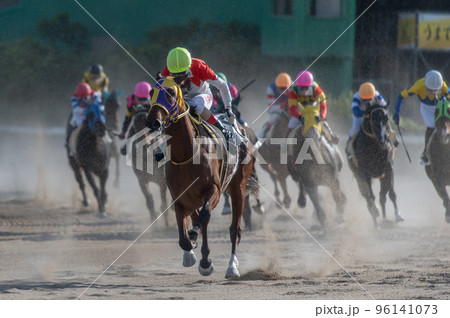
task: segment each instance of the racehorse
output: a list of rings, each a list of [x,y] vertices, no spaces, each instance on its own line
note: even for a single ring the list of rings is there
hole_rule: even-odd
[[[354,154],[352,158],[348,159],[348,163],[357,181],[361,193],[367,201],[367,205],[375,226],[378,227],[377,218],[380,212],[375,204],[375,197],[371,187],[372,179],[376,178],[380,178],[380,188],[379,199],[382,209],[382,215],[384,220],[386,217],[386,194],[389,193],[389,197],[394,205],[395,213],[395,221],[399,222],[404,220],[400,214],[397,205],[394,187],[393,158],[393,147],[389,140],[390,136],[388,113],[386,107],[372,106],[365,111],[364,118],[359,132],[354,142]]]
[[[337,218],[338,222],[343,222],[343,217],[344,207],[346,203],[346,197],[341,189],[338,174],[342,167],[342,162],[340,153],[338,148],[332,146],[321,133],[322,129],[322,123],[319,118],[319,103],[305,106],[299,105],[300,111],[302,115],[302,125],[293,132],[297,140],[297,144],[288,146],[288,168],[293,179],[302,183],[314,206],[317,216],[322,228],[327,228],[326,215],[320,203],[320,199],[318,195],[318,186],[323,185],[328,186],[332,192],[333,198],[336,204],[338,216]],[[312,157],[310,153],[306,153],[310,148],[315,158]]]
[[[162,167],[158,167],[158,163],[153,160],[154,151],[147,150],[149,145],[146,144],[139,146],[141,142],[138,138],[131,137],[137,133],[144,132],[143,137],[148,139],[148,129],[145,124],[148,113],[147,109],[141,106],[134,114],[133,119],[133,124],[130,130],[130,137],[128,138],[133,138],[131,152],[132,156],[132,166],[142,192],[146,200],[146,205],[149,211],[152,220],[156,220],[157,216],[152,193],[151,194],[149,183],[152,182],[159,186],[161,201],[160,211],[165,212],[168,206],[167,193],[167,185],[165,179],[164,170]],[[137,155],[142,155],[142,166],[137,165]],[[168,213],[164,213],[166,227],[169,225]],[[139,154],[136,147],[142,147],[144,151]],[[152,164],[152,168],[151,170],[145,164]],[[151,161],[149,161],[147,156],[151,156]]]
[[[86,178],[91,186],[98,203],[99,217],[106,217],[105,206],[107,199],[107,195],[105,189],[106,182],[108,177],[108,170],[110,155],[110,140],[107,134],[102,111],[100,107],[95,105],[90,105],[86,111],[86,118],[82,125],[79,129],[79,133],[76,139],[75,144],[76,153],[69,157],[69,162],[73,170],[83,196],[83,205],[88,207],[88,201],[85,191],[85,187],[81,171],[83,170]],[[100,183],[100,190],[97,186],[92,174],[98,176]]]
[[[246,190],[257,191],[257,183],[250,176],[256,176],[253,165],[254,160],[251,149],[252,145],[249,141],[241,142],[232,142],[237,136],[230,139],[227,147],[220,136],[217,142],[212,140],[206,128],[189,115],[189,105],[184,102],[181,90],[171,77],[166,77],[159,81],[150,93],[151,99],[151,106],[146,125],[153,131],[161,130],[168,137],[167,146],[171,153],[167,155],[169,161],[165,164],[166,181],[172,196],[174,203],[179,235],[179,245],[184,250],[183,263],[185,267],[193,266],[196,261],[195,255],[192,250],[197,245],[196,241],[200,230],[202,235],[201,260],[198,267],[199,273],[205,276],[212,274],[214,267],[212,261],[208,258],[210,251],[208,244],[208,233],[207,229],[210,219],[212,210],[217,206],[222,192],[226,190],[230,195],[232,202],[232,220],[230,228],[231,250],[231,256],[225,278],[232,278],[239,277],[238,262],[236,251],[241,235],[240,223],[243,212]],[[223,148],[229,149],[222,157],[220,153]],[[193,228],[188,231],[191,219]]]
[[[266,162],[261,164],[261,167],[268,172],[274,184],[274,195],[277,202],[281,202],[279,197],[280,193],[278,187],[278,183],[279,183],[283,192],[283,199],[282,203],[286,208],[290,208],[291,199],[288,192],[286,180],[289,175],[287,164],[282,162],[280,155],[280,147],[279,143],[272,143],[271,138],[283,138],[287,137],[288,125],[290,118],[286,111],[282,111],[281,118],[271,129],[267,135],[267,141],[263,143],[258,150],[259,153]],[[306,207],[306,196],[305,198],[303,183],[299,181],[300,190],[300,194],[297,202],[300,207]]]
[[[442,198],[445,211],[445,219],[447,223],[450,223],[450,203],[449,196],[446,189],[446,186],[450,185],[450,167],[448,164],[448,160],[450,157],[450,101],[446,100],[442,100],[437,104],[435,112],[435,129],[427,148],[427,154],[431,165],[425,166],[426,173],[432,182],[438,194]]]
[[[120,105],[117,98],[121,95],[121,92],[116,93],[116,91],[109,93],[104,91],[105,101],[105,113],[106,127],[108,131],[110,137],[112,141],[110,151],[111,157],[115,159],[115,173],[114,186],[117,187],[119,186],[119,178],[120,174],[119,170],[120,162],[120,156],[117,144],[116,137],[113,132],[119,129],[118,124],[119,126],[118,110],[119,112]]]

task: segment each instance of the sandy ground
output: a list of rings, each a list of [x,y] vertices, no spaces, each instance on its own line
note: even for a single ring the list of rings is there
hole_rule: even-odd
[[[414,164],[409,164],[401,147],[395,161],[397,201],[406,222],[397,225],[393,221],[393,208],[388,200],[387,219],[378,230],[374,228],[365,203],[347,166],[342,171],[342,186],[349,200],[345,211],[346,221],[342,226],[333,225],[326,234],[314,229],[315,222],[310,202],[304,210],[294,206],[298,192],[291,179],[289,184],[293,205],[286,211],[277,209],[272,199],[273,187],[264,171],[259,170],[264,188],[260,191],[268,213],[264,216],[253,215],[254,231],[244,231],[238,250],[241,279],[229,281],[224,278],[230,254],[228,230],[230,217],[221,215],[222,202],[213,213],[210,228],[211,257],[215,265],[215,272],[209,277],[200,276],[196,267],[183,268],[173,211],[170,216],[171,225],[167,229],[161,218],[133,243],[149,226],[151,221],[132,170],[121,160],[120,188],[113,188],[111,177],[108,183],[109,201],[107,208],[108,218],[99,220],[93,198],[90,209],[82,209],[80,195],[65,157],[62,135],[47,133],[38,134],[0,133],[0,299],[276,299],[450,299],[450,225],[445,224],[442,203],[418,162],[422,139],[408,145]],[[330,221],[335,217],[334,205],[328,190],[323,187],[321,191]],[[374,184],[376,195],[379,188],[377,180]],[[199,247],[195,252],[200,257]]]

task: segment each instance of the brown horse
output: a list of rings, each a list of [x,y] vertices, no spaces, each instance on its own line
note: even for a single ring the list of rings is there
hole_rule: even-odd
[[[435,129],[427,148],[428,157],[431,165],[425,166],[426,173],[432,182],[437,192],[442,199],[445,210],[446,210],[445,217],[446,222],[450,224],[450,203],[449,196],[446,189],[446,186],[450,185],[450,167],[447,160],[450,158],[450,101],[446,100],[442,100],[437,104],[435,114]]]
[[[117,187],[119,186],[119,179],[120,173],[119,169],[120,163],[120,155],[118,149],[116,138],[113,132],[118,130],[119,119],[118,116],[118,110],[120,109],[120,105],[117,98],[121,95],[121,92],[117,93],[114,91],[110,93],[105,92],[105,113],[106,127],[109,133],[109,135],[112,141],[110,151],[111,157],[115,159],[115,173],[114,186]]]
[[[169,160],[165,166],[166,181],[174,201],[175,210],[179,234],[179,245],[184,250],[183,263],[185,267],[193,266],[196,261],[195,255],[192,250],[197,245],[196,241],[200,230],[203,237],[201,250],[202,258],[198,267],[200,274],[207,276],[213,272],[213,263],[209,258],[208,233],[207,229],[211,216],[211,211],[217,206],[222,192],[226,190],[230,195],[232,202],[232,220],[230,228],[230,237],[232,245],[229,265],[225,278],[239,277],[238,262],[236,251],[241,235],[240,221],[243,213],[246,190],[257,191],[257,182],[251,182],[250,174],[254,174],[252,148],[251,142],[233,143],[236,138],[231,138],[228,147],[220,136],[218,141],[213,140],[205,127],[194,120],[189,115],[189,106],[184,101],[180,87],[176,85],[171,77],[167,77],[160,80],[151,91],[151,107],[147,120],[147,126],[153,131],[162,130],[168,138],[167,145],[170,153],[166,155]],[[193,230],[188,230],[191,219]],[[222,151],[224,147],[229,148],[229,152]]]
[[[259,147],[258,152],[265,161],[265,163],[261,163],[261,167],[268,172],[274,184],[274,194],[277,202],[281,202],[279,195],[278,183],[279,183],[283,192],[283,199],[282,203],[286,208],[290,208],[291,199],[288,192],[286,179],[289,175],[287,164],[282,162],[280,155],[280,146],[278,142],[271,143],[272,138],[284,138],[287,136],[288,128],[288,123],[290,118],[286,111],[281,112],[281,118],[271,129],[267,135],[267,140]],[[306,207],[306,198],[304,192],[303,183],[299,181],[300,192],[297,203],[300,207]],[[280,207],[276,203],[275,207]]]
[[[150,182],[154,183],[159,186],[161,201],[160,211],[165,212],[168,206],[167,191],[167,185],[165,179],[164,171],[163,167],[158,167],[158,163],[152,159],[156,149],[149,148],[149,146],[146,142],[146,139],[144,145],[138,137],[150,138],[149,137],[148,129],[145,124],[148,113],[146,109],[142,107],[133,115],[133,125],[130,129],[129,138],[127,142],[132,147],[131,151],[127,151],[127,154],[131,153],[131,163],[139,184],[141,190],[146,200],[146,205],[149,211],[150,215],[152,221],[156,219],[158,215],[157,215],[152,194],[150,190]],[[168,213],[164,213],[166,227],[169,225]],[[142,156],[142,165],[137,162],[137,155]],[[140,155],[138,152],[139,147],[144,150]],[[146,165],[148,164],[152,164],[151,170]]]

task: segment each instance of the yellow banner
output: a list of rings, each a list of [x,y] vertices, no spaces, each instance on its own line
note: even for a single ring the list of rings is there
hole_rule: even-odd
[[[400,14],[398,21],[398,27],[397,48],[415,48],[415,40],[416,22],[416,18],[414,13],[410,14]]]
[[[450,50],[450,15],[446,14],[419,14],[418,35],[418,48],[428,50]]]

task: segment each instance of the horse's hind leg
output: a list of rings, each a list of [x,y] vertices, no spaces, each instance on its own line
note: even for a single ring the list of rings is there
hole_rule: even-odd
[[[81,191],[82,192],[83,200],[82,202],[84,207],[87,207],[89,204],[86,194],[85,187],[85,183],[84,183],[81,171],[81,167],[75,163],[75,159],[72,157],[68,160],[70,160],[70,164],[73,170],[74,174],[75,177]]]
[[[167,191],[167,186],[165,183],[161,185],[160,184],[161,203],[161,213],[164,213],[164,218],[166,227],[170,226],[169,225],[169,213],[167,213],[168,208]]]
[[[113,183],[114,187],[118,188],[119,187],[119,183],[120,169],[119,170],[120,164],[120,155],[119,153],[117,144],[114,136],[112,136],[111,151],[111,156],[114,158],[115,162],[115,178]]]
[[[105,171],[103,171],[99,177],[100,179],[100,196],[101,208],[99,204],[100,218],[102,218],[106,217],[105,206],[105,205],[107,202],[106,186],[106,182],[108,177],[108,171],[106,168]]]
[[[85,174],[86,178],[91,186],[98,203],[98,208],[100,213],[104,212],[104,206],[102,203],[102,201],[100,195],[99,190],[96,185],[93,177],[91,172],[84,169]]]
[[[380,179],[380,204],[382,208],[382,214],[384,220],[386,217],[386,211],[385,207],[386,203],[386,194],[389,193],[389,197],[393,204],[395,213],[395,221],[398,222],[404,221],[403,217],[400,214],[397,204],[397,197],[394,188],[394,183],[393,172],[390,168],[386,173],[384,177]]]
[[[433,184],[439,196],[440,196],[443,201],[444,208],[446,209],[445,218],[446,222],[450,224],[450,201],[449,196],[446,189],[446,185],[442,179],[438,177],[434,176],[435,177],[431,178]]]
[[[157,215],[155,209],[153,197],[150,191],[148,182],[143,178],[140,176],[138,176],[138,182],[142,192],[146,200],[146,205],[149,211],[150,215],[152,221],[156,219]]]
[[[246,196],[244,206],[243,217],[246,229],[250,231],[252,231],[251,216],[251,212],[249,196]]]

